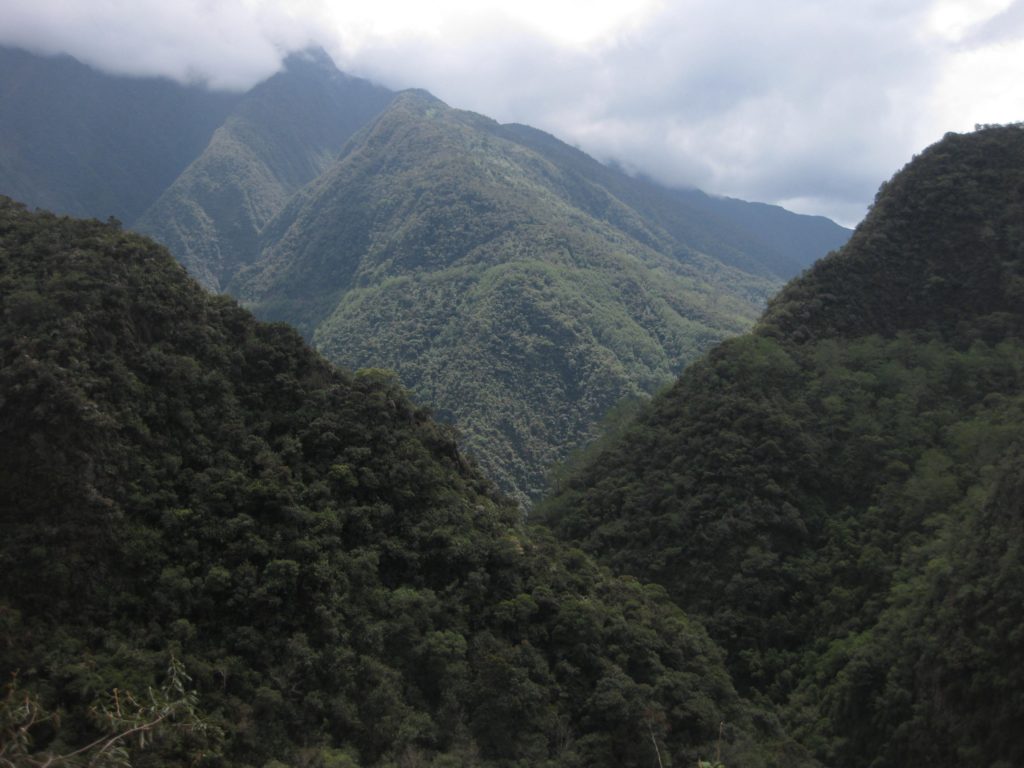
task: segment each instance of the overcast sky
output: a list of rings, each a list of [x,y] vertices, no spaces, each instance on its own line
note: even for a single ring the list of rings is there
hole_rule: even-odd
[[[285,51],[316,43],[327,49],[341,68],[394,88],[424,87],[453,106],[475,110],[505,122],[521,122],[545,129],[595,155],[675,186],[694,186],[713,193],[777,203],[799,212],[824,214],[850,226],[859,221],[881,182],[944,132],[971,130],[975,123],[1024,121],[1024,0],[517,0],[511,3],[486,0],[375,0],[372,4],[317,0],[0,0],[0,42],[47,53],[67,52],[87,63],[117,73],[166,75],[181,80],[204,80],[214,87],[244,88],[275,72]]]

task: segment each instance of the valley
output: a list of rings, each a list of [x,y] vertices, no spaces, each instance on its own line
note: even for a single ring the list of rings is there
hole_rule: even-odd
[[[451,107],[424,90],[393,91],[342,73],[319,48],[288,55],[278,72],[244,93],[102,74],[73,61],[0,48],[0,643],[0,764],[37,765],[357,768],[696,765],[713,768],[961,768],[1023,765],[1024,501],[1024,128],[1018,122],[945,135],[882,185],[867,216],[852,233],[824,218],[660,184],[600,162],[546,132]]]

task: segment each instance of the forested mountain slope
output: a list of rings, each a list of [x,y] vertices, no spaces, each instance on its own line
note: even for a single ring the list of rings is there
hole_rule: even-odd
[[[1020,292],[1024,270],[1024,129],[1012,126],[948,136],[913,161],[881,190],[872,211],[843,249],[819,263],[775,298],[754,333],[725,343],[687,370],[673,388],[654,402],[628,432],[570,474],[543,512],[560,534],[618,570],[662,583],[679,605],[700,618],[727,651],[727,664],[740,690],[778,703],[795,734],[827,764],[838,766],[1007,766],[1024,764],[1024,738],[1016,725],[1024,714],[1024,559],[1022,553],[1021,447],[1024,436],[1024,313]]]
[[[486,470],[524,505],[543,491],[547,467],[593,436],[596,422],[614,403],[657,390],[707,347],[750,326],[770,295],[789,277],[845,240],[849,232],[819,217],[798,216],[771,206],[708,197],[697,191],[672,191],[601,164],[543,132],[451,109],[423,92],[408,92],[383,115],[394,94],[339,72],[325,52],[313,50],[288,56],[281,71],[244,94],[217,94],[164,82],[104,76],[68,58],[48,59],[6,50],[0,76],[0,189],[31,204],[106,217],[112,214],[162,242],[208,288],[241,296],[260,316],[292,322],[331,359],[346,366],[391,366],[422,402],[447,420],[455,420]]]
[[[794,214],[778,206],[712,196],[695,189],[668,189],[642,177],[630,176],[613,167],[602,165],[581,151],[567,145],[551,135],[525,125],[512,124],[499,127],[502,134],[538,152],[568,175],[604,189],[633,212],[637,220],[633,222],[621,218],[614,221],[638,239],[670,253],[684,254],[689,250],[696,250],[751,274],[783,279],[790,279],[822,256],[844,244],[850,233],[827,218]],[[574,198],[574,203],[601,219],[607,209],[606,196],[581,195]]]
[[[204,149],[214,132],[241,98],[241,94],[211,91],[201,86],[183,86],[166,79],[117,77],[98,72],[67,56],[43,57],[0,46],[0,193],[37,206],[65,213],[134,221]]]
[[[29,728],[39,763],[93,741],[107,714],[132,707],[175,658],[191,676],[199,714],[223,732],[200,741],[171,725],[147,751],[130,739],[128,756],[136,766],[610,766],[690,765],[713,754],[723,720],[722,759],[734,766],[810,765],[765,713],[755,715],[734,691],[715,644],[656,587],[612,577],[583,555],[523,526],[518,509],[496,498],[489,483],[463,459],[449,431],[410,403],[393,378],[373,371],[352,375],[331,367],[285,326],[260,324],[228,298],[208,295],[155,243],[111,225],[34,213],[0,198],[0,522],[0,676],[14,687],[0,705],[0,727],[11,734],[32,715],[29,701],[61,716]]]
[[[686,243],[614,193],[630,180],[547,136],[545,151],[535,150],[536,136],[471,113],[451,109],[423,91],[403,92],[381,117],[351,141],[337,164],[295,198],[264,230],[262,258],[227,287],[262,316],[293,322],[328,358],[348,366],[382,365],[395,369],[419,399],[459,425],[468,446],[489,473],[524,501],[543,489],[545,471],[572,446],[588,439],[597,420],[618,400],[656,390],[705,348],[748,327],[779,279],[742,271]]]
[[[133,226],[168,246],[199,280],[214,290],[223,289],[240,269],[258,256],[258,233],[298,189],[319,176],[335,159],[347,139],[376,116],[392,98],[394,93],[368,82],[342,74],[322,50],[313,49],[287,57],[281,71],[246,93],[203,151]]]

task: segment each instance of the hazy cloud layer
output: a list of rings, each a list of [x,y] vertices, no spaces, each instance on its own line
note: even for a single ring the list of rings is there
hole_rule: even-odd
[[[580,5],[585,24],[573,26],[572,5],[565,0],[527,1],[505,8],[453,0],[443,7],[381,0],[385,16],[344,4],[307,0],[288,3],[247,0],[191,0],[160,4],[149,0],[0,0],[0,41],[44,52],[68,52],[91,64],[119,73],[163,74],[183,80],[204,80],[216,87],[244,87],[274,72],[285,50],[316,42],[325,46],[343,68],[393,87],[425,87],[452,105],[546,129],[600,157],[672,184],[696,186],[711,192],[780,203],[799,211],[826,214],[850,225],[860,218],[878,186],[914,153],[949,130],[967,130],[973,123],[1024,120],[1024,0],[759,0],[647,2],[627,18],[616,3]]]

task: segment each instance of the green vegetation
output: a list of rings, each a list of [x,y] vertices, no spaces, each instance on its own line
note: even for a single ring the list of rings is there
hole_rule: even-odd
[[[163,683],[158,691],[150,687],[144,696],[114,688],[105,702],[91,706],[89,712],[102,735],[80,746],[68,746],[63,753],[52,751],[58,739],[49,738],[51,750],[37,751],[34,744],[35,736],[43,731],[48,737],[60,729],[59,713],[46,711],[33,694],[19,690],[13,682],[8,684],[6,697],[0,703],[0,766],[7,768],[123,768],[131,766],[132,746],[140,753],[157,741],[177,740],[176,749],[190,756],[193,763],[204,756],[202,747],[215,741],[220,734],[208,725],[197,712],[197,694],[185,687],[190,681],[180,662],[172,658]]]
[[[462,456],[450,431],[410,403],[392,375],[375,369],[348,374],[328,365],[285,326],[260,324],[228,298],[207,295],[160,246],[111,225],[31,213],[5,199],[0,204],[0,537],[0,675],[21,693],[4,704],[2,727],[20,734],[22,755],[64,756],[148,722],[184,694],[189,717],[222,736],[198,744],[177,730],[144,745],[125,737],[120,756],[138,766],[609,766],[692,765],[717,749],[728,766],[813,765],[785,736],[771,712],[756,710],[735,693],[716,645],[656,587],[612,576],[583,554],[522,525],[521,517]],[[169,690],[168,695],[121,708],[122,720],[97,722],[93,705],[118,691]],[[193,681],[176,689],[167,658],[176,658]]]
[[[521,126],[503,126],[476,114],[451,109],[422,91],[403,92],[379,119],[352,140],[338,164],[295,197],[265,230],[263,256],[227,287],[263,317],[294,323],[329,359],[351,368],[379,364],[394,369],[416,397],[460,429],[466,446],[492,478],[524,505],[543,491],[546,471],[575,447],[592,440],[600,417],[619,400],[644,396],[667,384],[687,363],[718,341],[747,329],[779,280],[766,269],[746,271],[726,265],[739,251],[738,236],[729,239],[720,221],[698,226],[672,194],[605,167],[547,135]],[[705,254],[689,244],[703,235],[710,246]]]
[[[1020,290],[1024,261],[1024,130],[1007,126],[943,139],[884,186],[870,215],[843,250],[820,263],[776,298],[753,334],[725,343],[687,370],[673,388],[650,405],[625,435],[567,473],[542,512],[561,536],[619,571],[661,583],[679,606],[700,619],[726,651],[728,669],[740,693],[777,704],[790,731],[826,764],[837,766],[1010,766],[1024,763],[1024,740],[1019,729],[1024,662],[1024,559],[1021,552],[1021,449],[1024,438],[1024,349]]]
[[[828,219],[795,214],[776,206],[711,196],[694,189],[668,190],[649,180],[627,176],[617,169],[597,163],[591,157],[548,134],[528,126],[513,124],[497,127],[501,134],[541,155],[575,182],[565,190],[572,195],[573,203],[596,218],[605,219],[641,242],[663,251],[686,257],[688,252],[697,251],[750,274],[778,279],[791,279],[820,257],[845,243],[850,233]],[[603,190],[606,194],[593,194],[595,189]]]
[[[139,218],[133,227],[163,242],[207,288],[218,290],[227,285],[241,267],[253,261],[259,252],[258,239],[261,230],[297,190],[320,175],[333,162],[347,140],[385,107],[394,95],[388,90],[341,74],[323,50],[313,49],[287,57],[283,70],[246,93],[212,137],[207,147]]]
[[[754,236],[715,225],[697,232],[693,210],[720,217],[736,202],[692,197],[689,212],[674,208],[654,185],[622,177],[539,132],[451,110],[422,92],[402,93],[327,169],[337,135],[310,133],[294,155],[277,153],[290,126],[259,115],[275,98],[248,98],[165,200],[210,222],[214,251],[194,250],[211,280],[225,281],[263,314],[292,321],[328,355],[358,371],[334,369],[284,324],[261,325],[229,298],[205,294],[159,246],[116,225],[33,214],[4,198],[0,204],[0,681],[0,764],[179,766],[752,766],[1011,766],[1024,764],[1024,479],[1024,131],[1016,125],[945,137],[883,187],[869,216],[847,245],[785,288],[750,334],[722,342],[650,403],[644,397],[708,347],[743,330],[785,266],[783,229],[772,232],[760,267],[745,248]],[[537,511],[555,530],[526,526],[516,503],[534,495],[553,462],[584,443],[603,413],[626,395],[628,403],[606,420],[614,430],[555,472],[556,491]],[[453,431],[410,402],[394,373],[466,431],[465,443],[517,498],[504,498],[462,452]],[[220,226],[241,211],[239,239]],[[774,227],[780,213],[744,209]],[[225,180],[228,192],[189,209]],[[181,238],[200,231],[177,218]]]
[[[214,94],[165,82],[104,76],[69,59],[43,59],[23,52],[0,50],[0,191],[34,205],[104,218],[112,214],[165,244],[205,287],[238,296],[263,319],[288,321],[332,361],[350,368],[388,366],[438,416],[459,426],[463,443],[501,487],[525,507],[543,492],[549,467],[595,437],[597,421],[619,400],[644,397],[671,382],[684,366],[720,340],[747,330],[781,283],[845,240],[849,232],[824,219],[791,214],[777,207],[709,197],[696,190],[673,191],[613,169],[541,131],[450,109],[424,92],[395,93],[341,74],[322,50],[290,55],[281,71],[244,94]]]
[[[100,73],[67,56],[43,57],[0,45],[0,193],[57,212],[105,219],[112,215],[126,222],[134,221],[203,150],[214,132],[240,100],[241,94],[211,91],[201,85],[183,86],[166,79],[114,76]]]

